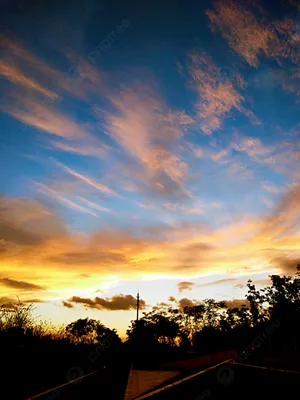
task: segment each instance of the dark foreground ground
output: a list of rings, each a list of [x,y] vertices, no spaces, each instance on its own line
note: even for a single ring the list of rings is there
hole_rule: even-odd
[[[299,392],[300,374],[294,374],[250,367],[237,364],[227,363],[202,374],[154,394],[149,394],[138,397],[137,399],[142,400],[146,399],[153,400],[163,399],[182,400],[225,400],[246,399],[265,400],[270,399],[274,400],[299,398]],[[103,399],[118,400],[124,399],[125,388],[127,380],[127,376],[121,375],[116,372],[116,375],[98,372],[72,385],[56,389],[36,399],[51,400],[57,399],[62,400],[89,400]]]
[[[156,394],[143,396],[137,399],[147,399],[156,400],[160,399],[185,400],[217,400],[226,399],[231,400],[247,398],[245,399],[265,400],[270,399],[274,400],[281,399],[293,399],[299,398],[299,394],[300,374],[293,374],[273,371],[228,363],[196,377],[174,386],[169,389],[161,391]]]
[[[290,399],[299,398],[300,372],[294,374],[230,363],[225,363],[186,380],[179,384],[175,384],[178,379],[186,378],[188,375],[197,373],[197,371],[182,371],[180,378],[173,378],[173,386],[165,390],[139,397],[138,399],[206,400],[227,399],[233,400],[246,398],[259,400],[273,399]],[[57,385],[45,384],[42,378],[51,377],[59,366],[59,362],[47,370],[41,369],[39,375],[28,374],[26,368],[21,375],[22,379],[17,379],[16,375],[9,374],[10,378],[3,379],[1,383],[3,392],[9,394],[5,398],[16,400],[34,399],[39,400],[107,400],[123,400],[128,378],[131,363],[130,358],[119,355],[107,369],[95,368],[89,371],[85,369],[85,374],[95,370],[93,374],[77,380],[73,383],[62,386],[59,385],[68,383],[67,374],[63,374],[63,378],[57,381]],[[78,362],[73,364],[76,371],[76,366],[83,365]],[[259,364],[258,360],[253,360],[255,364]],[[286,365],[286,369],[294,369]],[[75,370],[73,376],[77,378]]]
[[[113,399],[118,400],[123,400],[127,382],[127,378],[122,374],[120,375],[117,370],[114,374],[108,374],[100,371],[75,382],[62,387],[53,388],[52,390],[42,395],[33,398],[37,400],[94,400],[109,400]]]
[[[45,384],[43,380],[39,380],[39,376],[28,375],[25,370],[22,379],[11,380],[15,376],[11,376],[9,382],[5,379],[1,381],[2,390],[8,395],[6,396],[0,395],[0,399],[25,400],[29,399],[40,400],[107,400],[123,400],[126,388],[130,366],[128,359],[120,357],[117,363],[105,369],[102,368],[94,369],[94,373],[86,370],[82,379],[83,369],[79,366],[82,364],[76,363],[68,372],[64,374],[62,379],[57,381],[57,385],[49,384]],[[54,364],[51,371],[55,371],[56,366]],[[43,370],[42,367],[40,376],[43,377]],[[73,383],[69,382],[74,379]]]

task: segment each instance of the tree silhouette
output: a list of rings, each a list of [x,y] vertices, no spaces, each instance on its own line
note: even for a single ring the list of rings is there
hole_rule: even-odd
[[[87,318],[85,319],[79,319],[71,323],[66,326],[66,331],[71,337],[74,341],[85,342],[90,342],[94,340],[94,336],[95,330],[97,325],[95,320]]]
[[[118,335],[116,330],[108,328],[103,324],[99,321],[94,319],[84,318],[86,319],[79,319],[67,325],[65,329],[72,341],[81,343],[94,344],[104,344],[105,347],[111,346],[112,342],[116,345],[121,343],[121,340]]]
[[[247,353],[242,360],[248,363],[265,364],[268,357],[274,360],[283,368],[292,363],[298,368],[300,337],[300,266],[294,276],[271,275],[270,285],[263,289],[258,290],[252,280],[248,281],[248,291],[245,299],[248,306],[228,308],[227,303],[209,299],[199,300],[193,307],[176,308],[176,303],[172,306],[165,305],[158,309],[143,314],[139,321],[132,321],[127,331],[127,339],[124,345],[115,330],[108,328],[100,321],[88,318],[72,321],[62,331],[33,319],[33,305],[18,303],[2,306],[0,310],[0,349],[4,367],[3,381],[10,385],[11,398],[21,398],[20,391],[28,397],[48,388],[65,382],[66,372],[77,364],[86,373],[97,369],[102,370],[103,365],[108,366],[106,370],[108,375],[114,376],[113,371],[117,371],[122,359],[127,359],[127,355],[138,360],[140,366],[147,368],[156,368],[163,362],[187,357],[187,352],[206,354],[236,348],[240,354]],[[15,385],[9,380],[16,375],[16,359],[22,374],[18,375],[19,385]],[[54,372],[50,365],[60,360]],[[31,375],[36,378],[33,386]]]

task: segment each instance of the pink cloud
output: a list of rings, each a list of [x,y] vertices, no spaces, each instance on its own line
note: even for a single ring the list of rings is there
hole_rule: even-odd
[[[265,146],[260,139],[251,137],[244,136],[237,134],[236,134],[231,144],[232,148],[237,151],[246,153],[249,157],[254,158],[260,157],[268,155],[274,151],[274,148]]]
[[[29,89],[31,89],[39,93],[52,99],[56,99],[60,96],[56,93],[43,87],[33,80],[25,76],[21,70],[15,66],[9,64],[4,61],[1,61],[0,66],[0,75],[15,84],[17,84]]]
[[[273,38],[273,34],[267,26],[257,20],[254,14],[236,2],[230,1],[214,1],[214,10],[208,10],[206,13],[210,21],[212,31],[220,32],[224,38],[228,41],[229,46],[233,48],[238,53],[252,66],[256,67],[258,64],[258,57],[263,53],[268,53],[268,47],[270,39]]]
[[[194,52],[190,57],[191,63],[189,67],[189,72],[192,79],[192,88],[197,91],[200,100],[195,104],[195,108],[200,119],[200,127],[204,133],[209,135],[222,128],[223,121],[230,111],[237,110],[242,111],[242,103],[244,99],[234,86],[231,80],[221,74],[221,70],[217,67],[208,55]]]
[[[97,116],[104,117],[106,121],[106,132],[125,153],[133,163],[125,167],[130,170],[131,176],[147,185],[153,191],[157,193],[168,193],[174,187],[183,189],[184,183],[188,174],[188,166],[181,156],[181,147],[186,128],[193,120],[183,113],[170,110],[163,98],[154,84],[152,88],[147,84],[137,84],[130,87],[123,86],[117,93],[109,94],[109,99],[115,109],[114,113],[101,112],[99,116],[99,110],[95,110]]]
[[[115,196],[119,196],[117,192],[114,190],[99,182],[94,179],[81,174],[70,168],[61,163],[56,161],[56,164],[67,172],[71,175],[85,183],[90,186],[96,189],[105,194]]]

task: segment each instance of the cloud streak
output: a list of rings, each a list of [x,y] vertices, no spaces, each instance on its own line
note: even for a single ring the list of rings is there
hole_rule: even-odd
[[[229,46],[237,52],[252,66],[256,67],[258,64],[258,58],[260,54],[268,52],[268,44],[273,35],[271,31],[263,24],[259,23],[254,14],[249,10],[235,2],[231,1],[214,1],[214,10],[208,10],[207,13],[213,31],[220,32],[224,38],[228,41]]]
[[[39,285],[34,284],[27,282],[15,280],[8,278],[0,278],[0,284],[13,289],[23,290],[30,291],[43,291],[46,289],[45,288]]]
[[[132,310],[136,308],[136,299],[131,295],[119,294],[111,297],[113,298],[105,298],[96,297],[95,299],[83,298],[76,296],[71,297],[68,301],[68,304],[77,304],[85,306],[87,308],[103,310],[115,311],[120,310]],[[140,299],[140,309],[145,309],[147,303],[142,299]]]
[[[243,105],[244,98],[238,91],[239,83],[223,75],[221,69],[216,65],[208,54],[195,51],[190,54],[190,64],[188,68],[192,81],[191,86],[198,94],[198,100],[195,105],[197,115],[200,120],[200,127],[205,134],[210,135],[215,131],[222,129],[224,119],[228,117],[229,113],[234,111],[245,112]]]
[[[195,283],[191,282],[180,282],[177,284],[178,290],[179,292],[188,291],[192,290],[192,289],[195,285]]]
[[[85,176],[66,166],[59,162],[56,162],[56,164],[67,172],[71,175],[80,180],[86,184],[94,188],[107,195],[118,196],[119,196],[117,192],[103,184],[89,177]]]
[[[180,155],[180,145],[184,132],[184,127],[191,122],[183,114],[172,111],[160,95],[157,86],[154,81],[152,87],[146,83],[134,84],[130,86],[124,86],[116,93],[112,92],[108,97],[114,109],[114,113],[100,112],[96,107],[95,112],[100,121],[104,118],[106,132],[111,138],[125,153],[131,165],[131,176],[136,177],[140,186],[145,185],[145,190],[163,195],[172,192],[184,191],[183,187],[188,174],[188,168],[187,164]]]

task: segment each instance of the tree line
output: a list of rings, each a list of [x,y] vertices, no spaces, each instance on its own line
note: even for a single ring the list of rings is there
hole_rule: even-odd
[[[67,372],[77,365],[82,373],[87,373],[105,368],[108,374],[115,369],[117,364],[121,368],[128,368],[128,363],[121,364],[120,360],[135,361],[137,365],[150,368],[156,367],[162,362],[185,357],[190,353],[203,354],[236,349],[244,360],[258,362],[264,359],[272,358],[284,362],[295,362],[299,356],[300,334],[300,265],[294,276],[270,275],[271,284],[263,289],[257,289],[250,279],[247,284],[248,289],[245,299],[245,304],[240,307],[232,308],[227,307],[225,302],[212,299],[201,300],[192,306],[181,309],[164,305],[150,312],[145,312],[138,321],[133,320],[128,328],[126,341],[122,342],[116,330],[108,328],[98,320],[88,318],[76,320],[64,327],[56,328],[44,322],[38,322],[33,317],[33,305],[16,304],[2,305],[0,311],[0,343],[3,381],[10,386],[13,398],[24,398],[71,379]],[[12,376],[19,381],[20,385],[14,385],[10,382]]]

